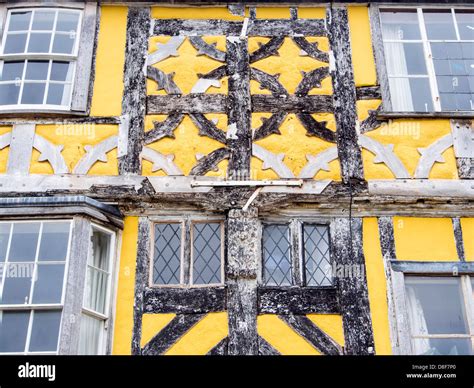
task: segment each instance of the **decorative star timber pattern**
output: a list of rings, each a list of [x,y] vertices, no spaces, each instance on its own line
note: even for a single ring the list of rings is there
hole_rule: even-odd
[[[219,162],[229,159],[227,175],[242,178],[248,177],[250,170],[250,160],[253,155],[262,160],[264,169],[271,169],[281,178],[294,178],[294,173],[285,165],[283,152],[277,155],[253,143],[274,134],[281,135],[279,128],[289,113],[295,113],[308,135],[336,144],[336,133],[327,128],[326,122],[315,120],[313,113],[332,113],[332,95],[312,95],[310,91],[321,87],[323,80],[330,76],[329,53],[320,49],[317,42],[310,42],[307,37],[326,37],[328,33],[324,19],[298,19],[294,11],[290,19],[268,20],[256,19],[254,13],[244,22],[237,22],[221,20],[154,20],[153,31],[154,36],[169,36],[168,42],[156,44],[156,50],[149,54],[147,60],[147,78],[156,82],[156,91],[163,90],[167,95],[147,95],[147,114],[167,114],[167,118],[161,122],[155,122],[152,130],[145,133],[144,145],[148,145],[165,137],[174,138],[174,132],[187,113],[198,130],[199,135],[218,141],[223,146],[206,155],[196,155],[197,162],[191,170],[191,175],[203,175],[214,170]],[[194,48],[197,56],[204,56],[223,64],[204,74],[199,74],[190,94],[184,95],[174,80],[174,72],[166,73],[159,68],[161,62],[171,57],[179,57],[179,49],[187,39]],[[251,65],[273,56],[279,56],[279,51],[286,39],[300,50],[299,56],[314,59],[314,68],[301,74],[302,78],[292,95],[279,80],[280,74],[270,74]],[[217,126],[204,115],[208,113],[225,113],[228,117],[227,133]],[[262,126],[252,130],[250,123],[252,112],[271,112],[271,116],[262,120]],[[226,51],[219,49],[216,43],[208,43],[202,36],[226,36]],[[221,87],[223,78],[228,78],[228,94],[208,94],[209,87]],[[248,37],[260,37],[269,39],[265,42],[258,42],[258,48],[249,53]],[[251,94],[250,81],[256,81],[268,94]]]

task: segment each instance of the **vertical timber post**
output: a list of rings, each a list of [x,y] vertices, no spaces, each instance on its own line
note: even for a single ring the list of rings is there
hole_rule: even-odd
[[[336,124],[337,145],[341,171],[341,175],[343,183],[348,184],[351,179],[362,181],[364,177],[361,151],[358,141],[358,122],[356,104],[356,91],[353,72],[349,29],[347,8],[344,6],[332,5],[328,8],[327,21],[329,42],[332,54],[331,63],[331,73],[333,88],[333,99],[334,113]]]
[[[141,166],[140,155],[143,146],[144,132],[144,126],[146,111],[146,79],[145,68],[151,20],[150,12],[150,8],[131,6],[128,11],[124,74],[124,91],[122,103],[122,115],[129,118],[128,139],[125,155],[119,158],[119,174],[132,174],[137,175],[141,174]]]
[[[258,260],[260,253],[260,247],[258,213],[257,208],[251,208],[246,211],[235,209],[230,210],[227,222],[227,256],[228,260],[226,268],[227,296],[227,301],[229,332],[228,355],[258,355],[257,312],[257,278]]]
[[[250,164],[252,149],[251,116],[250,73],[248,45],[248,38],[244,36],[229,36],[227,39],[227,51],[228,87],[228,119],[227,144],[230,149],[231,154],[229,160],[227,175],[231,179],[248,179],[250,174]]]

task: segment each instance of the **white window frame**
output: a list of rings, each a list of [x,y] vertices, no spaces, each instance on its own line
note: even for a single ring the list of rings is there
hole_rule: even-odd
[[[0,111],[7,111],[20,109],[25,110],[37,110],[38,108],[48,110],[68,111],[71,109],[74,84],[76,77],[76,73],[82,29],[83,11],[78,9],[61,8],[53,7],[47,7],[43,8],[23,8],[9,9],[7,15],[5,26],[5,32],[2,39],[0,58],[2,67],[5,60],[12,60],[24,61],[24,64],[20,90],[18,98],[21,101],[25,80],[25,76],[28,60],[44,60],[49,62],[47,79],[45,81],[46,85],[43,98],[43,104],[22,104],[20,103],[8,105],[0,105]],[[12,12],[32,12],[29,27],[27,31],[27,39],[25,45],[25,50],[27,50],[32,30],[32,24],[34,17],[34,12],[39,10],[44,11],[55,11],[55,19],[54,28],[51,32],[51,39],[48,53],[23,53],[5,54],[4,49]],[[73,66],[72,77],[70,83],[69,105],[54,105],[46,104],[50,82],[50,76],[53,61],[67,61]],[[60,11],[79,14],[78,25],[72,54],[57,54],[51,53],[56,29],[56,20]],[[40,83],[45,80],[29,81],[29,83]]]
[[[111,323],[113,315],[112,290],[114,281],[115,266],[116,248],[116,233],[109,229],[92,222],[90,227],[91,231],[91,238],[94,229],[106,234],[110,236],[110,248],[107,273],[108,274],[105,310],[106,314],[102,314],[88,308],[84,307],[84,300],[81,313],[95,319],[102,320],[103,322],[103,326],[99,338],[98,355],[102,355],[107,353],[107,345],[111,339]],[[89,256],[94,253],[92,251],[92,246],[90,246],[87,263],[86,264],[86,277],[87,275],[87,268],[90,267],[89,260]],[[84,296],[86,292],[86,284],[84,287]],[[102,272],[104,271],[98,268],[92,267]]]
[[[149,220],[151,224],[150,233],[150,242],[151,246],[149,264],[149,273],[148,286],[151,288],[196,288],[217,287],[225,285],[225,218],[218,216],[170,216],[166,217],[150,217]],[[221,232],[221,282],[217,283],[203,284],[193,284],[193,265],[194,261],[193,254],[193,232],[195,223],[219,223]],[[155,249],[154,245],[155,237],[155,224],[179,224],[181,229],[180,260],[180,280],[179,284],[157,284],[153,282],[154,268],[154,258]]]
[[[461,40],[455,15],[455,10],[469,10],[474,12],[474,8],[462,5],[453,7],[445,6],[429,5],[421,7],[415,7],[407,5],[388,4],[370,5],[371,15],[372,35],[374,42],[377,72],[381,89],[383,102],[384,112],[405,114],[414,113],[425,113],[429,114],[438,113],[472,113],[469,111],[447,111],[441,109],[441,102],[436,77],[430,43],[433,42],[465,42],[474,43],[474,40]],[[416,77],[428,78],[429,82],[433,106],[433,110],[425,112],[407,111],[398,112],[393,110],[391,100],[391,94],[389,86],[389,79],[387,71],[386,56],[384,50],[384,42],[389,42],[398,43],[402,42],[415,43],[421,43],[423,48],[425,63],[427,70],[427,76],[422,76],[412,75],[407,78],[418,78]],[[418,23],[420,30],[420,39],[408,40],[383,40],[381,24],[382,26],[381,14],[385,9],[410,10],[416,10]],[[428,40],[423,13],[423,9],[438,9],[443,11],[450,10],[452,15],[456,34],[456,40]]]
[[[61,300],[59,304],[36,304],[32,303],[24,304],[0,304],[0,311],[29,311],[30,315],[24,352],[0,352],[0,355],[51,355],[58,354],[59,350],[59,344],[61,336],[61,332],[66,291],[67,277],[69,267],[71,247],[73,236],[73,224],[72,219],[32,219],[30,220],[2,220],[0,223],[11,223],[8,243],[5,260],[2,264],[7,266],[11,244],[13,225],[21,223],[25,224],[36,223],[40,222],[40,227],[38,235],[38,240],[36,248],[34,266],[34,271],[32,275],[32,282],[36,277],[39,249],[44,223],[63,222],[69,222],[69,235],[67,252],[64,264],[65,265],[63,277]],[[61,317],[59,327],[56,351],[43,351],[35,352],[28,351],[31,337],[31,333],[35,310],[61,311]],[[6,271],[4,271],[0,288],[0,296],[3,292],[5,281]],[[47,264],[63,264],[63,262],[48,261]],[[32,284],[30,290],[30,301],[35,286]],[[23,262],[17,262],[20,264]]]

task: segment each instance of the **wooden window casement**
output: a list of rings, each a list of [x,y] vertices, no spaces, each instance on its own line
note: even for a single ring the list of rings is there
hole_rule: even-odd
[[[219,286],[224,284],[224,257],[225,237],[224,219],[212,217],[156,218],[152,217],[151,235],[152,251],[150,267],[150,276],[149,283],[151,287],[194,287]]]
[[[97,13],[97,3],[88,2],[69,3],[49,2],[44,4],[35,2],[0,5],[0,113],[32,113],[87,114],[89,109],[89,100],[92,78],[94,44],[96,35]]]

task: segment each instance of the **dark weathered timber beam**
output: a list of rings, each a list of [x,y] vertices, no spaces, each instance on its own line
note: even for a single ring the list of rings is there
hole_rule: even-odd
[[[178,288],[158,287],[156,288],[147,288],[144,290],[143,307],[144,313],[171,313],[194,314],[225,311],[226,307],[226,294],[225,287],[185,288]]]
[[[374,342],[366,276],[365,263],[362,241],[362,218],[336,218],[331,225],[330,237],[331,241],[331,260],[336,269],[335,283],[337,287],[345,337],[345,354],[354,355],[367,355],[374,354]],[[346,273],[349,268],[354,268],[359,270],[350,276]],[[339,276],[339,268],[343,268],[343,274]]]
[[[261,355],[280,355],[280,353],[271,345],[263,338],[260,336],[258,336],[258,354]]]
[[[118,158],[118,166],[120,174],[141,174],[141,164],[140,155],[143,146],[144,132],[146,97],[146,77],[143,71],[145,64],[148,47],[148,40],[150,28],[150,8],[138,7],[130,7],[128,11],[127,26],[127,33],[125,53],[124,76],[124,89],[122,103],[122,114],[128,116],[129,121],[127,151],[125,155]]]
[[[306,112],[310,113],[327,112],[331,113],[333,111],[332,96],[328,95],[319,95],[297,96],[293,95],[287,96],[276,97],[272,95],[260,95],[251,95],[252,103],[252,112],[270,112],[274,113],[284,111],[290,113]]]
[[[175,138],[174,131],[179,125],[183,121],[184,115],[179,113],[175,113],[169,115],[164,121],[160,122],[154,121],[154,129],[151,130],[145,133],[145,137],[144,142],[146,145],[152,143],[165,137]]]
[[[172,95],[155,95],[147,97],[147,114],[159,114],[182,113],[225,113],[227,110],[227,96],[222,94],[193,94],[189,95],[180,96]]]
[[[307,287],[258,287],[258,308],[260,314],[304,314],[315,313],[336,314],[340,312],[339,304],[336,290],[333,288],[323,287],[319,288]]]
[[[357,100],[365,100],[382,99],[381,91],[379,86],[365,86],[363,87],[358,87],[356,88],[356,92]]]
[[[314,59],[324,62],[329,63],[329,53],[319,50],[317,42],[309,42],[305,37],[299,36],[294,36],[293,40],[307,55]]]
[[[217,149],[206,155],[202,157],[190,171],[190,175],[195,176],[204,176],[207,172],[212,171],[218,169],[218,164],[222,161],[230,157],[230,150],[225,147]]]
[[[452,219],[456,248],[459,260],[462,261],[466,261],[464,245],[464,241],[462,228],[461,224],[460,219],[459,217],[454,217]]]
[[[278,54],[278,50],[284,42],[285,37],[273,37],[266,43],[250,54],[249,59],[250,63],[252,63],[271,56]]]
[[[207,355],[212,355],[210,356],[219,355],[227,355],[228,353],[228,337],[226,337],[223,339],[206,354]]]
[[[321,88],[321,83],[325,78],[329,76],[329,67],[320,67],[303,74],[303,78],[297,87],[295,91],[295,95],[306,95],[314,88]]]
[[[141,351],[142,320],[144,303],[144,290],[149,278],[149,261],[151,238],[151,232],[150,223],[147,217],[140,217],[138,225],[138,238],[137,255],[135,277],[135,284],[134,317],[132,338],[131,351],[132,355],[139,355]]]
[[[343,352],[341,346],[338,344],[318,327],[308,318],[303,315],[296,315],[291,314],[287,315],[280,315],[279,317],[284,321],[295,331],[300,335],[314,347],[324,355],[341,355]]]
[[[474,262],[463,262],[459,261],[445,262],[426,262],[408,261],[392,260],[391,263],[392,270],[409,274],[413,274],[448,275],[459,274],[474,275]]]
[[[364,180],[364,175],[361,151],[358,141],[357,126],[356,91],[352,66],[352,60],[347,7],[339,5],[332,5],[327,10],[328,35],[331,49],[335,59],[335,67],[331,74],[333,87],[334,113],[336,124],[337,133],[338,157],[341,168],[341,175],[343,183],[348,183],[351,179]]]
[[[228,84],[228,108],[227,113],[228,117],[227,146],[230,150],[230,156],[227,171],[229,179],[248,179],[250,172],[250,161],[252,154],[251,110],[250,87],[250,72],[248,46],[248,38],[242,37],[228,36],[226,40]]]
[[[308,113],[297,113],[297,117],[306,129],[308,136],[313,136],[321,138],[327,141],[332,143],[336,142],[336,133],[332,131],[326,127],[326,122],[320,122],[315,119]]]
[[[287,114],[286,112],[278,112],[267,118],[262,118],[262,125],[255,130],[253,136],[253,140],[256,141],[264,138],[272,134],[281,134],[279,129]]]
[[[222,35],[235,36],[239,36],[242,31],[248,36],[267,36],[271,37],[278,36],[327,36],[324,20],[320,19],[302,19],[292,20],[288,19],[272,20],[254,19],[248,25],[246,31],[244,29],[244,23],[239,21],[213,20],[166,19],[154,19],[153,35],[182,36],[191,36],[195,35],[210,36]]]
[[[159,332],[145,345],[141,352],[142,355],[160,355],[164,353],[169,349],[186,333],[206,315],[204,314],[178,314]]]
[[[226,144],[226,135],[224,131],[219,128],[212,122],[205,117],[204,114],[199,113],[195,113],[189,115],[189,116],[198,129],[200,136],[206,136],[223,144]]]
[[[260,70],[255,68],[251,68],[251,79],[257,81],[260,85],[261,89],[268,89],[272,94],[277,97],[282,96],[288,96],[288,92],[278,80],[277,76],[269,74]]]
[[[378,217],[378,225],[380,238],[380,242],[382,255],[386,260],[392,260],[396,259],[395,241],[393,223],[393,217]]]

